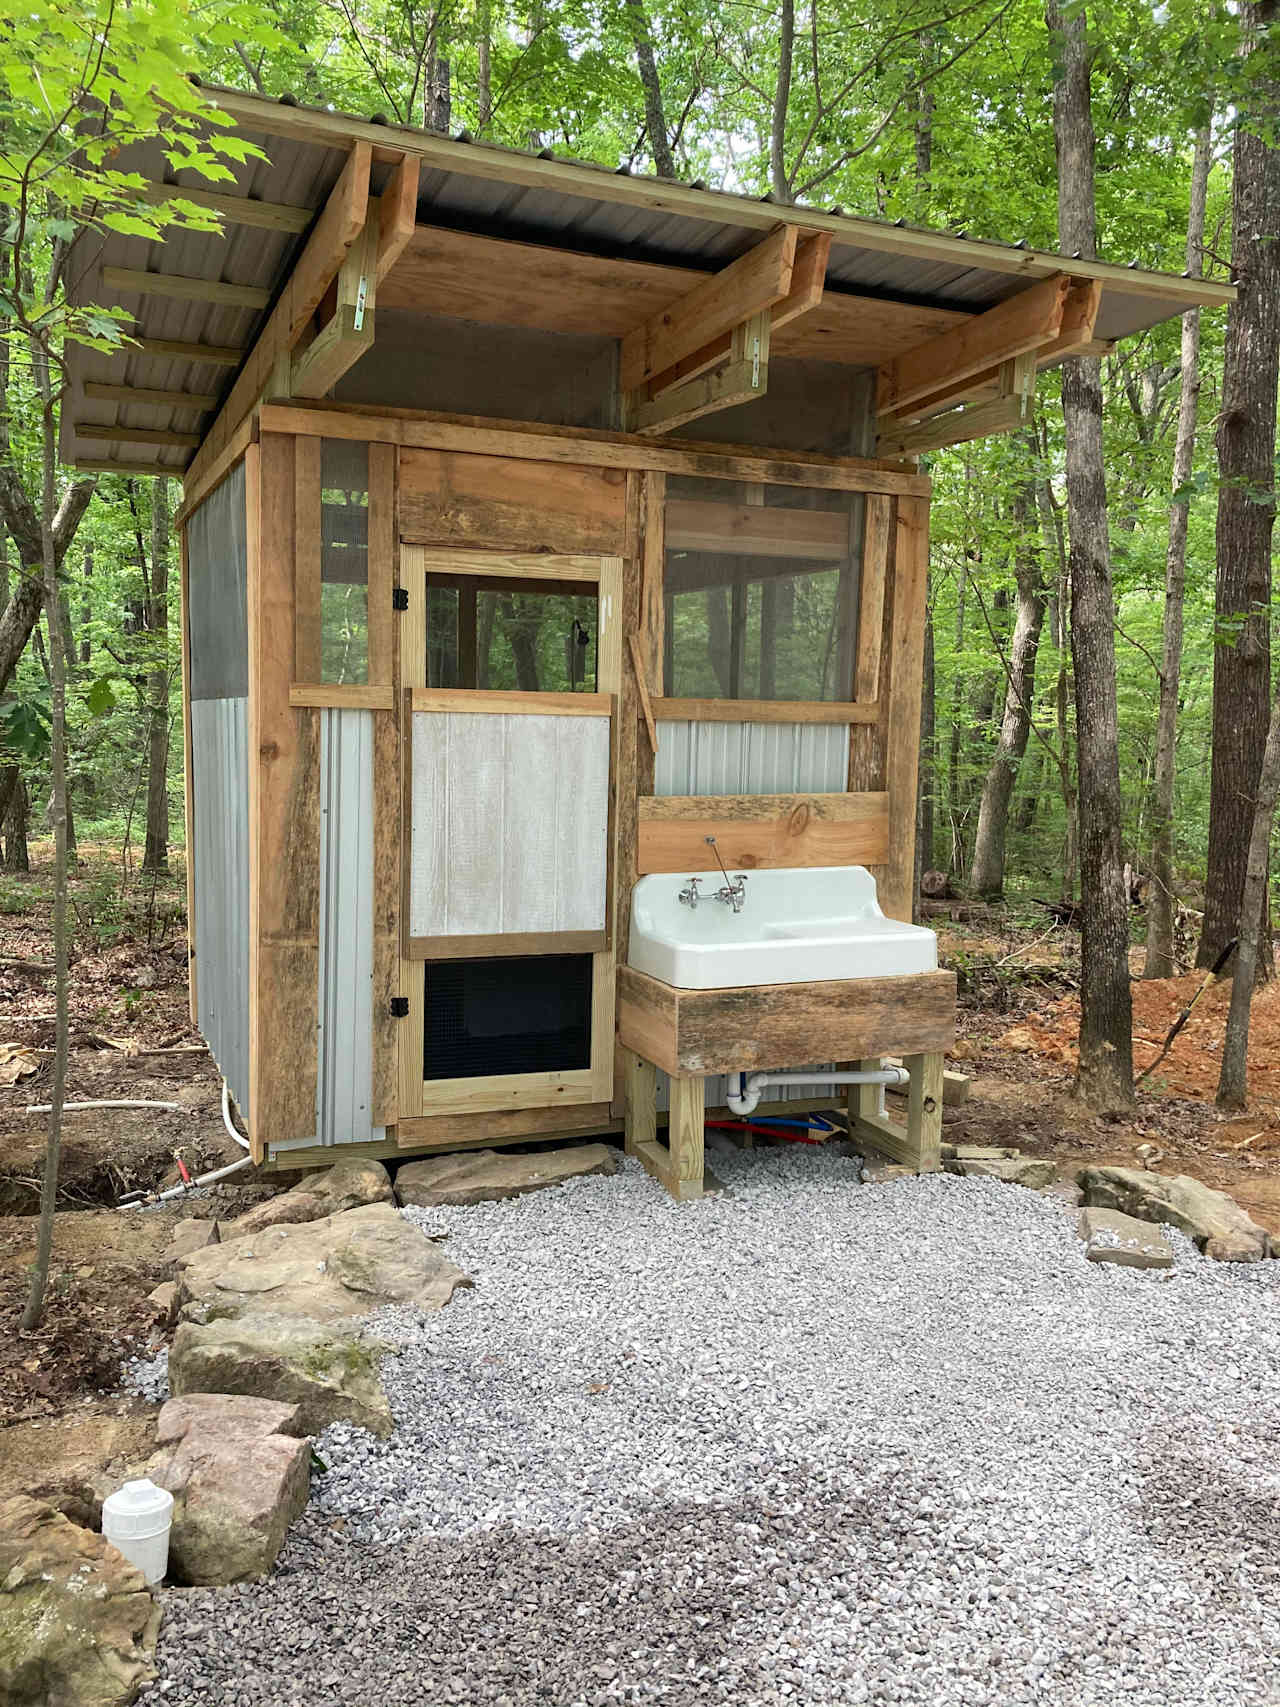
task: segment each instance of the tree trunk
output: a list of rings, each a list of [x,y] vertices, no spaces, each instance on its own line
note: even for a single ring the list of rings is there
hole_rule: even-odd
[[[482,139],[488,139],[493,117],[491,68],[492,0],[477,0],[476,9],[477,92],[477,134]]]
[[[1280,370],[1280,153],[1238,122],[1233,151],[1232,267],[1240,282],[1238,299],[1228,310],[1218,439],[1220,476],[1217,514],[1214,679],[1209,836],[1204,920],[1196,964],[1210,966],[1232,938],[1242,935],[1242,904],[1250,838],[1269,716],[1271,564],[1274,500],[1277,381]],[[1255,64],[1263,64],[1266,35],[1277,13],[1275,0],[1251,4],[1240,7],[1243,35]],[[1280,88],[1258,71],[1249,117],[1269,132],[1280,107]],[[1260,921],[1264,949],[1257,960],[1260,976],[1270,975],[1269,931]]]
[[[169,674],[167,666],[169,526],[168,480],[161,476],[153,483],[150,593],[146,617],[153,662],[148,673],[148,777],[145,844],[142,870],[147,873],[159,873],[168,869],[168,827],[169,805],[167,775],[169,736]]]
[[[1034,696],[1036,660],[1046,606],[1036,540],[1030,526],[1035,492],[1024,487],[1015,501],[1017,605],[1005,701],[997,749],[983,786],[969,887],[983,898],[996,899],[1003,895],[1006,845],[1010,803],[1029,737]]]
[[[1242,898],[1241,927],[1216,1101],[1220,1107],[1238,1109],[1245,1107],[1247,1091],[1247,1060],[1251,1002],[1255,985],[1266,900],[1270,840],[1280,782],[1280,694],[1272,708],[1249,843],[1246,875]]]
[[[6,811],[0,812],[0,824],[4,828],[3,866],[6,871],[30,872],[28,837],[30,798],[26,784],[15,764],[4,769],[12,774],[12,783],[8,795]],[[0,799],[4,799],[6,792],[4,777],[0,774]]]
[[[78,652],[78,661],[81,668],[87,668],[91,665],[92,651],[88,630],[92,617],[90,594],[94,565],[94,555],[92,547],[85,549],[83,567],[83,579],[80,614],[81,635]]]
[[[1132,1013],[1128,961],[1129,898],[1124,878],[1114,642],[1115,606],[1111,578],[1102,424],[1101,364],[1097,358],[1074,357],[1064,362],[1062,375],[1071,587],[1071,625],[1077,723],[1082,952],[1078,1095],[1095,1112],[1119,1111],[1132,1106]],[[1091,260],[1095,257],[1094,144],[1086,15],[1083,5],[1064,8],[1057,0],[1047,0],[1046,17],[1060,73],[1054,88],[1054,124],[1058,177],[1059,234],[1062,251]]]
[[[794,48],[795,22],[794,0],[781,0],[779,31],[778,67],[771,118],[770,141],[770,186],[773,196],[781,201],[790,201],[791,188],[786,166],[786,134],[791,85]]]
[[[950,729],[947,757],[947,817],[950,836],[948,859],[948,873],[957,877],[964,867],[959,774],[963,719],[962,712],[967,690],[967,684],[959,661],[963,656],[966,614],[967,573],[962,572],[957,583],[954,631],[954,651],[957,662],[952,687],[950,709]]]
[[[918,908],[921,881],[925,872],[932,869],[935,828],[936,708],[936,659],[931,590],[927,578],[922,689],[913,918]]]
[[[55,970],[55,1043],[50,1088],[50,1110],[35,1254],[21,1327],[29,1333],[42,1319],[51,1260],[68,1056],[68,967],[67,912],[68,903],[65,668],[62,631],[58,616],[58,556],[55,534],[55,478],[57,463],[55,412],[49,349],[32,338],[32,355],[42,399],[42,466],[40,520],[41,558],[50,643],[51,761],[53,792],[54,873],[53,934]]]
[[[660,177],[676,178],[676,166],[671,152],[660,79],[657,67],[650,22],[640,0],[625,0],[644,99],[646,130],[655,170]]]
[[[1174,826],[1177,719],[1183,634],[1189,498],[1181,495],[1192,477],[1199,393],[1200,317],[1196,307],[1182,316],[1179,411],[1172,472],[1173,499],[1171,504],[1166,569],[1163,643],[1151,805],[1152,835],[1144,979],[1174,977],[1177,968],[1174,956]],[[1211,150],[1210,126],[1206,124],[1197,134],[1193,160],[1187,245],[1187,270],[1192,277],[1202,275],[1202,251]]]

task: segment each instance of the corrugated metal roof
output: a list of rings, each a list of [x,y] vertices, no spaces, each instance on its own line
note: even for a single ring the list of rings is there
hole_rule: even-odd
[[[1232,299],[1232,287],[1097,263],[1083,263],[1038,251],[844,216],[837,211],[783,205],[566,160],[246,96],[234,91],[208,91],[267,157],[244,163],[221,191],[319,212],[356,137],[420,156],[419,222],[605,255],[714,270],[737,258],[779,219],[832,231],[827,288],[958,310],[982,311],[1058,269],[1102,277],[1104,289],[1095,336],[1114,341],[1179,314],[1195,301],[1216,305]],[[222,236],[174,230],[155,243],[110,232],[83,236],[73,252],[69,278],[73,301],[124,305],[135,317],[138,338],[249,350],[268,310],[117,291],[102,283],[103,266],[245,285],[278,295],[306,236],[228,224]],[[62,453],[67,461],[180,472],[192,453],[189,446],[93,439],[80,426],[198,435],[212,423],[212,409],[86,398],[86,382],[224,396],[235,377],[236,367],[130,347],[116,356],[75,348],[69,353],[70,392],[63,410]],[[156,181],[171,179],[160,142],[131,150],[116,163]],[[208,189],[209,182],[187,172],[177,181]],[[375,190],[391,167],[375,164]]]

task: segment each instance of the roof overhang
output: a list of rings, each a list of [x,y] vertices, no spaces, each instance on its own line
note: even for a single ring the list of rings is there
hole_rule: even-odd
[[[410,183],[409,226],[380,280],[380,306],[625,337],[695,289],[708,275],[725,273],[779,229],[822,240],[826,274],[801,315],[776,317],[772,351],[880,367],[883,397],[887,367],[1051,280],[1092,283],[1089,348],[1099,349],[1195,307],[1233,301],[1232,286],[752,198],[367,120],[214,88],[205,93],[264,154],[236,169],[236,182],[210,191],[207,181],[181,173],[186,187],[228,214],[223,235],[171,228],[162,243],[98,232],[78,242],[67,277],[76,301],[119,303],[133,315],[137,341],[114,356],[74,347],[62,431],[63,459],[83,467],[180,474],[207,436],[255,345],[280,311],[299,261],[313,252],[332,197],[357,150],[369,166],[368,195],[387,204]],[[987,369],[972,369],[969,396],[981,399],[993,423],[1034,369],[1071,351],[1042,328],[1015,375],[1007,343]],[[158,140],[113,163],[160,183],[175,183]],[[902,451],[929,447],[901,409],[894,420]],[[339,268],[327,280],[330,314]]]

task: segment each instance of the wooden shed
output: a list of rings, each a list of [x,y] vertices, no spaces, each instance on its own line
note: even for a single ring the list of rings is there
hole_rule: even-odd
[[[181,196],[223,213],[224,235],[173,231],[162,244],[107,233],[74,271],[81,300],[122,304],[136,337],[118,356],[77,349],[62,424],[67,462],[117,473],[183,477],[183,637],[192,1012],[247,1120],[256,1159],[276,1166],[616,1131],[677,1196],[701,1191],[703,1108],[724,1103],[723,1073],[905,1058],[912,1076],[906,1127],[885,1121],[866,1085],[851,1094],[852,1122],[868,1142],[919,1167],[937,1166],[942,1054],[954,1034],[954,982],[947,972],[684,990],[628,964],[632,892],[641,875],[706,870],[710,835],[728,870],[866,867],[889,918],[910,921],[930,486],[917,454],[1019,425],[1041,369],[1232,293],[1228,287],[730,195],[217,90],[209,95],[261,149],[229,192],[168,169],[159,146],[132,151],[153,197]]]

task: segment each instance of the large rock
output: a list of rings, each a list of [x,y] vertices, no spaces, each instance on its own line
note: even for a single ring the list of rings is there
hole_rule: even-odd
[[[273,1225],[303,1224],[367,1205],[394,1202],[390,1178],[384,1166],[377,1159],[346,1160],[325,1171],[307,1176],[292,1188],[255,1206],[222,1230],[224,1238],[235,1238]]]
[[[150,1478],[175,1496],[169,1555],[169,1574],[181,1582],[211,1586],[260,1577],[272,1568],[290,1525],[306,1506],[309,1490],[310,1446],[301,1427],[297,1407],[260,1398],[206,1393],[172,1399],[162,1408],[157,1425],[158,1451],[147,1468]]]
[[[513,1154],[485,1150],[435,1157],[403,1165],[396,1174],[395,1188],[402,1204],[420,1207],[463,1205],[510,1198],[563,1183],[568,1179],[591,1174],[611,1174],[617,1171],[616,1151],[603,1143],[590,1143],[537,1154]]]
[[[1228,1195],[1208,1187],[1188,1175],[1168,1176],[1145,1170],[1114,1166],[1087,1167],[1077,1175],[1086,1205],[1111,1208],[1144,1221],[1169,1224],[1189,1235],[1209,1257],[1226,1261],[1256,1262],[1272,1253],[1272,1238]]]
[[[152,1663],[161,1614],[141,1572],[100,1535],[78,1527],[47,1504],[19,1495],[0,1503],[0,1707],[113,1707],[133,1700],[140,1686],[155,1675]]]
[[[298,1318],[253,1312],[234,1318],[179,1325],[169,1356],[170,1390],[177,1396],[205,1393],[244,1394],[287,1403],[295,1408],[300,1432],[316,1434],[333,1421],[348,1421],[383,1437],[391,1433],[392,1415],[378,1376],[380,1345],[359,1339],[346,1330]]]
[[[185,1219],[175,1224],[166,1253],[166,1262],[182,1265],[192,1254],[219,1242],[219,1225],[216,1220],[202,1219]]]
[[[1086,1243],[1085,1257],[1092,1262],[1144,1269],[1168,1270],[1174,1266],[1173,1249],[1152,1222],[1140,1220],[1116,1210],[1087,1205],[1079,1215],[1078,1234]]]
[[[190,1257],[180,1273],[180,1307],[184,1320],[206,1320],[262,1312],[332,1322],[398,1303],[433,1312],[447,1304],[456,1288],[473,1284],[442,1252],[388,1203],[345,1211],[308,1224],[275,1226],[217,1244]]]

